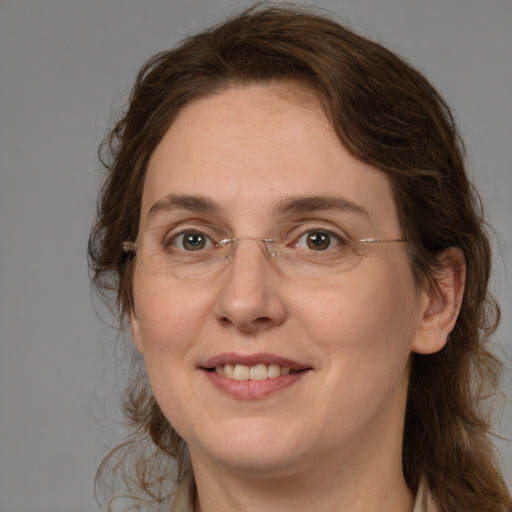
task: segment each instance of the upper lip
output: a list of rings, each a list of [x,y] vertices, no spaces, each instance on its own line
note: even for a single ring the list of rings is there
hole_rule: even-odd
[[[214,368],[217,366],[223,366],[227,364],[253,366],[262,363],[267,365],[274,364],[284,367],[288,367],[292,370],[296,370],[298,371],[310,368],[309,365],[300,363],[283,357],[268,353],[261,353],[246,355],[229,352],[219,354],[208,359],[202,366],[204,368]]]

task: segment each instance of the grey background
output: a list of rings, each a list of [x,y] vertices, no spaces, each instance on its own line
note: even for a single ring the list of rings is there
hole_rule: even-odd
[[[86,245],[100,173],[95,151],[109,122],[111,104],[121,106],[140,64],[149,56],[172,45],[188,33],[196,31],[246,3],[223,0],[0,0],[0,483],[0,512],[76,512],[97,510],[92,491],[93,476],[102,457],[122,432],[115,425],[120,380],[123,376],[122,345],[116,342],[117,333],[98,319],[90,297],[86,261]],[[512,167],[512,0],[323,0],[314,3],[347,18],[353,28],[390,46],[425,71],[456,111],[468,147],[473,176],[483,195],[490,219],[501,235],[493,289],[503,305],[503,321],[498,334],[503,358],[508,353],[504,390],[512,397],[511,361],[512,353],[512,286],[505,267],[512,268],[512,225],[511,218]],[[508,482],[512,483],[512,442],[498,442]],[[505,406],[498,433],[512,439],[512,407]],[[102,318],[109,316],[100,308]]]

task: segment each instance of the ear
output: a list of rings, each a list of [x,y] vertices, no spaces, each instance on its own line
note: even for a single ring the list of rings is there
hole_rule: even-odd
[[[455,247],[450,247],[442,252],[438,257],[439,265],[434,277],[436,283],[432,283],[427,280],[421,293],[420,307],[421,311],[420,325],[412,347],[412,351],[421,354],[429,354],[437,352],[445,346],[449,333],[453,330],[461,307],[464,291],[466,272],[465,258],[461,250]]]
[[[129,317],[129,321],[132,337],[134,344],[138,351],[142,354],[144,353],[143,348],[142,338],[141,336],[140,329],[136,314],[132,306],[130,310]]]

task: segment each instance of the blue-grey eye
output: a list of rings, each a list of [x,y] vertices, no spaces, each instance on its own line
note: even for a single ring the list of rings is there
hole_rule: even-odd
[[[172,245],[177,248],[181,250],[188,251],[199,251],[206,248],[210,247],[212,243],[208,236],[203,233],[195,231],[188,231],[180,234],[174,237]]]

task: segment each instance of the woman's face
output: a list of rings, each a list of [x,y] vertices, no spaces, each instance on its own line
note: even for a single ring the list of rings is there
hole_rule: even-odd
[[[135,344],[144,357],[152,389],[164,415],[188,444],[193,463],[272,475],[326,463],[356,460],[400,452],[410,355],[421,343],[422,318],[426,308],[425,294],[415,286],[404,243],[367,246],[363,259],[350,270],[315,277],[290,275],[281,272],[260,242],[244,238],[237,243],[231,258],[216,271],[201,277],[165,277],[150,273],[137,263],[133,279],[134,308],[130,318]],[[144,187],[139,238],[153,232],[170,242],[173,251],[202,251],[211,241],[196,235],[206,224],[230,236],[270,237],[280,225],[302,251],[336,251],[336,238],[317,244],[319,233],[347,234],[354,239],[401,239],[402,235],[388,179],[382,172],[353,158],[338,141],[317,99],[297,84],[236,86],[209,98],[194,100],[184,107],[151,157]]]

